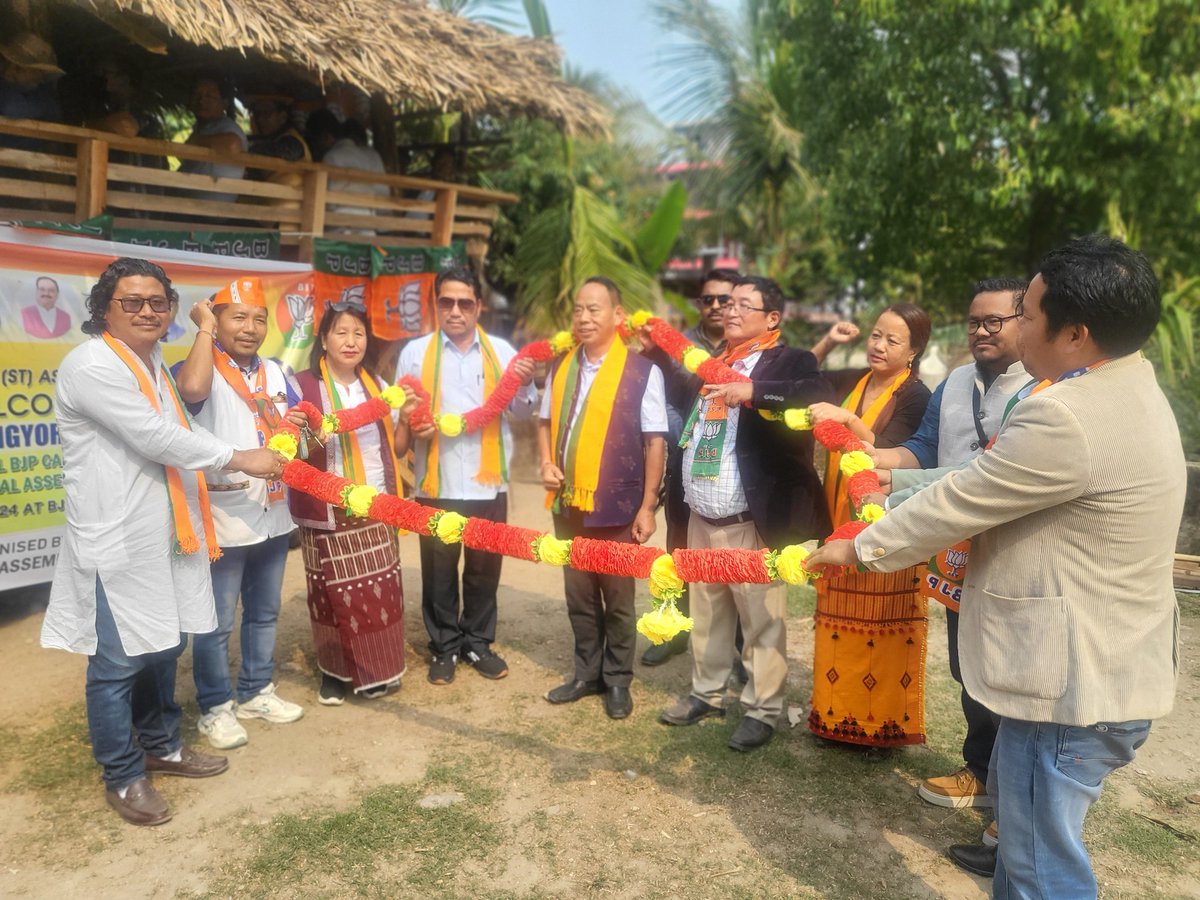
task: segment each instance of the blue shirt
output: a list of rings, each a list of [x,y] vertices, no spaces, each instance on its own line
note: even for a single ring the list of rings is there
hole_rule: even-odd
[[[937,467],[938,458],[941,402],[946,381],[942,381],[934,391],[929,401],[920,425],[911,438],[899,446],[910,451],[917,459],[922,470]]]

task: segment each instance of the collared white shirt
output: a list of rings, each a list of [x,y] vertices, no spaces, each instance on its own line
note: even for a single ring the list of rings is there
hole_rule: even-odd
[[[289,512],[285,494],[272,503],[269,496],[272,486],[265,480],[234,472],[209,471],[206,475],[217,540],[221,547],[249,546],[291,532],[295,527]],[[210,396],[202,403],[190,406],[195,422],[222,440],[238,447],[253,447],[261,444],[256,418],[240,395],[230,386],[214,365]],[[299,394],[292,386],[278,363],[257,357],[249,370],[238,369],[238,373],[251,392],[255,389],[259,367],[264,370],[266,393],[276,401],[275,406],[281,415],[299,400]]]
[[[72,349],[58,369],[55,402],[63,456],[67,524],[41,635],[42,646],[89,654],[96,652],[96,580],[103,584],[125,653],[133,656],[177,647],[182,634],[214,631],[217,623],[195,478],[188,470],[181,473],[193,526],[201,545],[195,554],[177,555],[164,464],[185,470],[224,468],[235,450],[200,427],[190,432],[178,423],[169,387],[160,373],[161,349],[153,349],[151,378],[156,383],[162,412],[156,412],[140,391],[135,376],[105,342],[95,337]]]
[[[462,414],[485,403],[483,357],[478,335],[466,350],[461,350],[440,330],[432,334],[413,340],[404,347],[399,357],[396,380],[408,375],[420,378],[426,352],[432,339],[442,340],[440,412]],[[451,499],[492,500],[508,486],[482,485],[475,479],[481,465],[483,431],[451,438],[439,434],[439,491],[441,497]],[[531,416],[537,404],[537,388],[532,384],[521,387],[507,409],[508,414],[519,419]],[[414,447],[417,496],[428,496],[420,489],[425,477],[429,441],[417,440]],[[488,335],[502,372],[517,355],[517,351],[503,338]],[[514,445],[508,416],[501,417],[501,430],[505,459],[511,473]],[[432,385],[425,384],[425,389],[431,392]]]
[[[390,452],[390,448],[384,446],[377,423],[373,422],[355,431],[365,472],[362,483],[370,486],[382,493],[388,490],[383,460],[384,454]],[[333,381],[342,408],[351,408],[365,403],[370,397],[359,378],[347,386]],[[326,446],[332,463],[330,471],[348,478],[344,469],[340,438],[335,435],[327,439]],[[389,427],[394,428],[398,418],[398,411],[393,409]],[[367,373],[365,377],[375,377]]]
[[[664,381],[661,369],[652,365],[640,408],[641,433],[667,435],[669,428],[666,407]],[[579,419],[578,413],[607,355],[592,362],[584,349],[579,372],[579,397],[571,413],[566,445]],[[551,420],[552,388],[548,381],[543,394],[540,412],[540,419]]]
[[[701,399],[697,418],[687,447],[683,448],[682,475],[686,503],[691,510],[704,517],[718,519],[744,512],[749,508],[741,480],[735,451],[739,422],[743,407],[739,405],[730,407],[727,412],[726,430],[718,478],[692,478],[692,472],[695,450],[701,440],[705,423],[704,416],[710,404],[709,399]],[[731,368],[740,373],[749,376],[763,353],[759,351],[733,363]]]

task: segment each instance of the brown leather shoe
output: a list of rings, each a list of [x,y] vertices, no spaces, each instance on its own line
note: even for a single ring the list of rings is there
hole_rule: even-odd
[[[147,754],[145,758],[145,767],[148,772],[194,778],[212,777],[226,771],[229,760],[225,757],[200,753],[183,744],[181,751],[181,759],[177,762]]]
[[[128,786],[124,799],[116,790],[110,789],[106,790],[106,801],[123,819],[131,824],[141,826],[153,826],[165,823],[171,819],[172,815],[166,802],[156,790],[149,779],[144,776]]]

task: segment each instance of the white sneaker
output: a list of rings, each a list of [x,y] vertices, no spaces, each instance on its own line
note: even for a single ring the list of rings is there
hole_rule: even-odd
[[[239,719],[263,719],[275,723],[289,723],[300,719],[305,711],[301,706],[284,700],[275,693],[275,683],[270,683],[255,697],[245,702],[238,704],[236,714]]]
[[[235,718],[235,702],[231,700],[212,708],[208,713],[201,716],[197,724],[198,730],[206,736],[211,746],[217,749],[230,749],[245,745],[248,741],[247,732]]]

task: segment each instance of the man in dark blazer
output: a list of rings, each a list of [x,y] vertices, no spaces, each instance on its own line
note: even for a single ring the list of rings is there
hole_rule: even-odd
[[[689,511],[688,548],[776,549],[826,535],[830,526],[820,483],[812,462],[812,433],[791,431],[782,422],[766,419],[758,411],[778,411],[833,399],[812,352],[783,346],[779,330],[784,301],[779,285],[769,279],[749,275],[736,282],[725,312],[727,347],[720,359],[751,381],[705,385],[683,430],[683,484]],[[776,584],[693,585],[692,616],[693,681],[691,694],[662,714],[662,723],[687,726],[709,716],[723,717],[726,684],[731,673],[735,630],[740,619],[744,637],[742,656],[748,675],[740,700],[746,715],[728,742],[731,748],[745,752],[768,742],[783,711],[786,680],[786,585]]]

